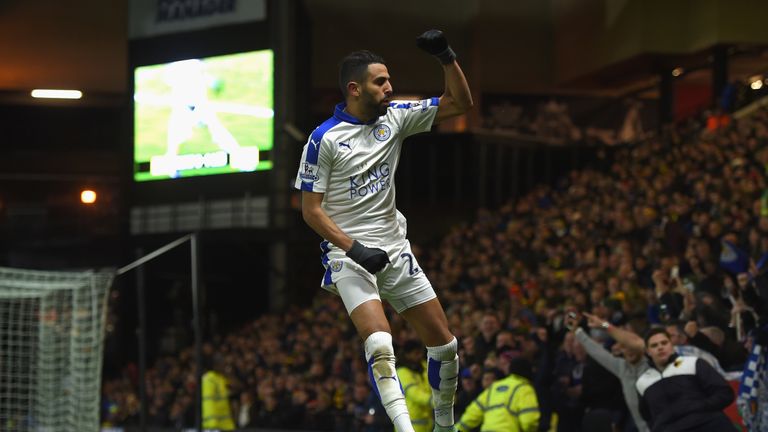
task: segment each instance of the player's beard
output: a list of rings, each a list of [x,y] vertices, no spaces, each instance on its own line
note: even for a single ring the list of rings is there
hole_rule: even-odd
[[[368,112],[370,112],[373,117],[377,118],[382,116],[386,114],[389,104],[382,101],[378,101],[372,100],[369,106]]]
[[[379,117],[385,115],[387,112],[389,104],[387,103],[385,104],[379,104],[377,107],[377,113]]]
[[[378,101],[375,96],[368,96],[369,100],[368,107],[369,105],[369,112],[374,113],[376,118],[380,117],[386,114],[389,106],[389,99],[386,97]]]

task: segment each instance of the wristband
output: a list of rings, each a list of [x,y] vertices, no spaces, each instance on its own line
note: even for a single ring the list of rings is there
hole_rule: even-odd
[[[457,57],[457,56],[450,46],[448,46],[445,51],[434,55],[436,56],[441,63],[441,64],[446,65],[452,64]]]

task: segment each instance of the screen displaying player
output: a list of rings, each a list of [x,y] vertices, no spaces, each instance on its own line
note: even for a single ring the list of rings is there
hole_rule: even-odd
[[[251,52],[182,60],[169,63],[137,67],[134,72],[134,181],[142,181],[263,170],[273,167],[269,155],[273,145],[273,53],[270,49]]]

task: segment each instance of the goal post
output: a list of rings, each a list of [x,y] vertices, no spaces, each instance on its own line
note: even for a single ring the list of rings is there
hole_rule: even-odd
[[[71,272],[28,270],[0,267],[0,431],[98,431],[100,416],[99,408],[104,338],[108,294],[115,272],[111,270],[94,270]]]

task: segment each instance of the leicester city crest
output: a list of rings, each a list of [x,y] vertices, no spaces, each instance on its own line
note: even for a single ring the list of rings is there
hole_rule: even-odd
[[[339,260],[333,260],[329,262],[330,269],[334,272],[338,272],[342,269],[343,265],[343,262]]]
[[[381,142],[385,141],[390,138],[391,134],[391,130],[389,126],[385,124],[379,124],[374,127],[373,134],[375,139]]]

